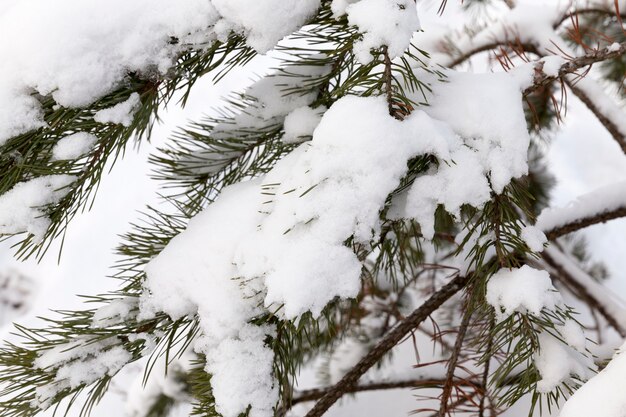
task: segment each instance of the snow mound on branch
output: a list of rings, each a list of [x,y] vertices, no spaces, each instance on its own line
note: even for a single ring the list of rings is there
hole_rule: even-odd
[[[268,326],[250,326],[248,322],[268,309],[291,320],[310,310],[316,316],[332,299],[355,297],[360,289],[361,264],[354,252],[343,244],[351,235],[357,243],[367,243],[378,233],[380,226],[379,214],[390,192],[396,188],[407,169],[407,161],[415,155],[431,154],[448,158],[448,143],[456,137],[442,123],[429,123],[430,117],[418,110],[402,122],[388,115],[384,98],[362,98],[349,96],[338,101],[325,113],[310,142],[303,144],[282,160],[264,177],[224,189],[218,200],[190,221],[188,228],[173,240],[146,268],[148,295],[143,297],[141,306],[144,317],[161,310],[175,318],[198,313],[203,335],[196,343],[195,349],[207,355],[207,369],[213,376],[217,410],[227,417],[235,416],[251,404],[251,416],[268,416],[277,398],[271,377],[272,352],[263,342],[274,330]],[[249,359],[245,363],[232,354],[233,349]],[[246,391],[246,397],[235,394]]]
[[[259,52],[266,52],[272,48],[286,35],[295,31],[305,24],[308,19],[314,16],[320,5],[320,0],[299,0],[295,1],[275,0],[211,0],[214,6],[223,18],[217,25],[216,31],[221,38],[226,38],[229,32],[233,31],[241,33],[245,36],[248,44]]]
[[[265,52],[275,46],[276,42],[295,31],[314,15],[320,4],[319,0],[284,1],[280,0],[132,0],[110,0],[105,2],[96,0],[23,0],[1,10],[0,19],[0,146],[9,138],[46,125],[41,107],[36,95],[51,96],[60,106],[76,108],[85,107],[119,87],[129,73],[136,73],[150,76],[164,74],[174,65],[176,55],[190,47],[199,50],[219,37],[224,39],[232,29],[246,36],[248,45],[260,52]],[[129,125],[132,101],[128,107],[100,112],[97,116],[100,121]]]
[[[0,234],[15,234],[25,232],[32,234],[34,241],[39,241],[43,238],[51,220],[45,215],[44,206],[57,203],[70,191],[68,185],[75,181],[75,176],[63,175],[52,175],[37,178],[16,184],[12,189],[0,196]]]
[[[52,348],[40,352],[34,362],[34,367],[39,369],[46,370],[56,369],[56,374],[53,382],[48,385],[37,387],[33,405],[45,410],[57,394],[67,388],[76,388],[84,384],[90,384],[106,375],[113,376],[132,359],[132,354],[120,346],[115,338],[110,338],[97,341],[80,338],[70,342],[59,344]]]
[[[501,193],[510,181],[526,174],[528,170],[527,155],[530,140],[522,107],[521,84],[524,80],[507,74],[469,74],[446,71],[446,83],[435,79],[429,74],[420,72],[419,76],[430,83],[432,94],[428,99],[429,106],[424,107],[424,111],[432,118],[427,124],[445,124],[452,134],[448,136],[449,156],[441,158],[438,166],[417,177],[405,196],[405,202],[399,202],[394,212],[396,218],[415,218],[419,223],[424,237],[431,238],[434,234],[434,214],[440,204],[453,216],[458,217],[462,206],[467,204],[480,208],[489,200],[492,192]]]
[[[565,343],[547,332],[541,333],[538,338],[539,342],[539,350],[534,356],[534,363],[541,376],[541,380],[537,381],[537,388],[538,392],[545,393],[551,392],[561,384],[565,382],[571,382],[572,376],[580,380],[585,380],[593,376],[593,373],[596,368],[592,358],[586,355],[584,349],[584,335],[582,329],[575,322],[567,322],[565,326],[559,330],[570,338],[564,337]],[[578,349],[581,345],[575,346],[570,345],[570,340],[575,332],[575,340],[582,338],[583,342],[583,349]]]
[[[621,208],[626,208],[626,181],[622,181],[603,187],[581,196],[564,207],[545,208],[537,218],[536,227],[544,231],[549,231],[580,220],[600,215]]]
[[[140,104],[140,95],[133,92],[127,100],[116,105],[110,108],[101,110],[95,113],[94,118],[95,121],[101,123],[107,123],[120,124],[126,127],[131,126],[134,114]]]
[[[589,416],[600,417],[610,417],[623,416],[626,409],[626,396],[623,395],[626,390],[626,378],[623,377],[626,373],[626,344],[624,344],[609,363],[602,371],[587,382],[570,397],[562,407],[559,417],[585,417]]]
[[[475,74],[446,71],[447,81],[436,86],[425,111],[434,118],[447,122],[457,134],[464,138],[464,145],[473,149],[485,174],[489,173],[489,179],[494,192],[500,193],[511,180],[527,174],[527,154],[530,141],[522,105],[521,85],[524,81],[510,75],[501,73],[493,74]]]
[[[345,10],[350,24],[356,26],[363,35],[361,40],[357,41],[354,46],[354,51],[357,58],[364,65],[374,60],[370,51],[385,46],[391,59],[401,56],[409,46],[413,33],[420,29],[420,24],[417,13],[417,6],[413,0],[361,0],[356,3],[348,5],[341,5],[333,2],[333,10],[336,15]]]
[[[525,264],[520,268],[508,269],[502,268],[490,278],[487,285],[486,301],[494,307],[498,319],[502,320],[516,312],[524,314],[528,313],[539,316],[543,308],[551,310],[563,303],[560,295],[552,285],[548,272],[541,270],[537,270]]]
[[[52,150],[52,161],[75,159],[80,157],[88,152],[98,140],[96,136],[85,132],[80,132],[61,138],[55,145]]]

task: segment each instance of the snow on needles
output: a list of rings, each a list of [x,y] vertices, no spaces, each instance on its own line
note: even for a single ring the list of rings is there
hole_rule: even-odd
[[[362,39],[355,43],[354,50],[357,59],[363,64],[371,62],[374,57],[370,54],[371,49],[386,46],[388,54],[392,59],[401,55],[409,46],[413,33],[420,29],[420,24],[417,13],[417,6],[413,0],[361,0],[358,2],[347,6],[345,10],[350,24],[357,26],[359,31],[363,34]]]
[[[494,307],[498,320],[503,320],[515,312],[528,313],[539,316],[543,308],[551,310],[562,303],[561,296],[552,285],[548,272],[535,269],[525,264],[520,268],[508,269],[504,268],[500,270],[490,278],[487,286],[486,301]]]
[[[553,286],[548,272],[525,265],[519,268],[507,269],[501,269],[488,280],[486,298],[488,303],[494,307],[497,320],[504,320],[514,313],[529,314],[540,316],[543,309],[553,310],[564,305],[561,296]],[[561,384],[569,382],[574,377],[580,380],[585,380],[591,377],[595,368],[593,360],[586,352],[586,342],[583,330],[575,321],[568,319],[562,324],[554,326],[556,331],[563,340],[558,339],[555,335],[547,331],[540,333],[538,338],[539,348],[533,357],[534,363],[542,378],[537,383],[537,391],[548,394]]]
[[[56,203],[69,191],[68,185],[74,181],[75,177],[67,175],[52,175],[40,177],[24,182],[19,183],[10,190],[0,196],[0,234],[15,234],[25,232],[32,234],[35,241],[39,241],[43,238],[51,220],[44,213],[43,206]]]
[[[23,0],[3,9],[0,15],[0,94],[0,145],[11,137],[45,125],[40,104],[33,94],[51,95],[58,104],[65,107],[82,107],[113,91],[130,72],[143,73],[165,73],[171,68],[178,53],[190,46],[198,50],[218,38],[223,39],[232,31],[244,34],[249,45],[261,53],[271,49],[280,39],[298,29],[315,13],[320,4],[319,0],[284,1],[280,0],[178,0],[111,0],[104,2],[96,0]],[[128,119],[102,114],[103,120],[126,125]],[[171,42],[172,37],[179,40],[175,43]]]
[[[343,243],[352,236],[354,243],[368,245],[380,232],[380,215],[389,195],[407,172],[407,161],[419,155],[433,155],[444,162],[438,168],[417,178],[409,193],[404,215],[419,219],[425,235],[432,234],[432,219],[437,204],[442,203],[455,214],[463,203],[480,206],[489,199],[490,191],[487,175],[498,178],[501,191],[507,181],[526,172],[525,157],[528,144],[527,131],[520,129],[521,104],[514,106],[494,128],[493,122],[467,127],[479,116],[466,110],[470,117],[462,125],[451,126],[418,109],[401,122],[389,116],[385,98],[348,96],[339,100],[325,113],[312,133],[312,140],[302,144],[279,162],[263,177],[225,188],[217,201],[191,220],[187,229],[173,240],[147,267],[146,294],[140,302],[143,318],[162,310],[174,318],[198,313],[203,336],[196,341],[195,350],[207,356],[206,370],[211,374],[217,410],[226,417],[235,417],[250,405],[252,417],[270,416],[278,398],[271,376],[273,353],[264,342],[275,331],[270,325],[252,326],[250,320],[268,310],[287,319],[296,319],[308,311],[316,317],[333,298],[355,298],[360,288],[361,264],[355,253]],[[290,100],[277,106],[262,106],[270,118],[299,109],[308,100]],[[451,187],[467,189],[460,197],[432,195]],[[506,152],[505,161],[499,165],[489,156],[493,152]],[[272,91],[257,86],[251,89],[256,95],[264,91],[272,98]],[[498,88],[508,87],[503,78],[497,78]],[[472,137],[465,139],[454,131],[454,127]],[[250,123],[249,114],[236,122]],[[474,83],[474,77],[458,81]],[[451,114],[440,112],[442,120]],[[437,107],[426,111],[435,115]]]
[[[80,157],[88,152],[98,140],[96,136],[85,132],[80,132],[61,138],[55,145],[52,150],[52,161],[75,159]]]

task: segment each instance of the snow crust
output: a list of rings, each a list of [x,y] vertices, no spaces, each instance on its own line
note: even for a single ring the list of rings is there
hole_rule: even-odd
[[[348,22],[358,28],[359,32],[363,34],[362,39],[355,43],[354,50],[356,57],[363,65],[373,61],[373,56],[369,51],[385,46],[391,59],[401,56],[409,46],[413,33],[421,28],[417,13],[417,6],[413,0],[362,0],[346,6],[333,3],[335,13],[340,14],[343,7],[348,17]]]
[[[74,181],[75,177],[67,175],[54,175],[40,177],[16,184],[12,189],[0,196],[0,234],[14,234],[25,232],[32,234],[34,241],[41,241],[50,223],[50,219],[45,214],[43,206],[56,203],[62,199],[69,191],[68,185]]]
[[[52,149],[52,161],[76,159],[87,153],[93,146],[97,142],[98,138],[91,134],[84,132],[80,132],[65,137],[59,140]]]
[[[543,308],[551,310],[562,303],[562,298],[552,284],[548,272],[535,269],[525,264],[519,268],[509,269],[502,268],[490,278],[487,285],[486,301],[494,307],[498,320],[502,320],[516,312],[524,314],[528,313],[539,316]]]

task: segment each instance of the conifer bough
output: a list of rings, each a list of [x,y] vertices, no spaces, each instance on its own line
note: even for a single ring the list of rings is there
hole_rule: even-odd
[[[41,257],[79,211],[90,208],[102,176],[132,142],[146,141],[166,104],[184,105],[201,76],[218,82],[236,67],[254,65],[256,55],[279,51],[279,67],[244,90],[232,94],[224,108],[178,129],[150,158],[165,204],[150,208],[123,238],[114,275],[123,282],[117,291],[89,299],[98,307],[60,312],[40,329],[15,325],[20,340],[7,342],[0,352],[0,396],[2,416],[33,416],[44,410],[77,407],[86,416],[131,362],[145,365],[140,388],[127,399],[132,416],[167,416],[181,404],[194,414],[225,417],[320,416],[347,393],[393,387],[422,389],[415,411],[439,416],[471,413],[494,416],[526,397],[532,413],[561,406],[561,417],[617,417],[626,404],[619,388],[626,370],[625,358],[619,353],[606,365],[593,355],[590,340],[617,349],[626,333],[626,306],[603,284],[607,269],[590,261],[575,232],[626,216],[626,190],[622,181],[583,196],[568,206],[547,208],[550,183],[538,143],[565,116],[567,92],[572,91],[625,150],[626,122],[622,105],[626,59],[623,0],[598,0],[584,8],[531,1],[472,0],[461,6],[442,3],[438,15],[413,0],[164,0],[59,1],[25,0],[0,8],[0,114],[0,235],[16,243],[16,258]],[[316,367],[323,379],[314,391],[302,391],[297,383],[302,368]],[[485,72],[458,71],[467,61],[480,62],[485,51],[492,57]],[[420,354],[417,359],[401,353],[410,343]],[[378,381],[375,366],[385,368],[391,377]],[[25,33],[17,43],[6,42],[16,30]],[[451,22],[464,22],[462,26],[433,30]],[[579,316],[569,304],[583,306]],[[424,357],[424,345],[436,347]]]

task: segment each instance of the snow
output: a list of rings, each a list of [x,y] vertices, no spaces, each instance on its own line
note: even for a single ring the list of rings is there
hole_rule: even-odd
[[[0,234],[15,234],[25,232],[32,234],[34,241],[39,241],[43,238],[50,223],[50,219],[46,216],[43,206],[57,203],[64,196],[69,192],[69,185],[74,181],[75,177],[67,175],[52,175],[37,178],[16,184],[13,188],[0,196]]]
[[[294,3],[277,0],[183,0],[174,2],[170,0],[112,0],[105,2],[94,0],[58,0],[53,4],[44,0],[24,0],[2,10],[0,17],[0,88],[0,145],[11,137],[45,126],[41,106],[33,92],[45,96],[51,95],[58,105],[65,107],[84,107],[120,87],[129,73],[159,76],[171,69],[178,54],[189,49],[200,50],[217,38],[224,39],[234,30],[246,36],[246,43],[260,52],[266,52],[285,36],[298,29],[316,12],[320,5],[320,0],[300,0]],[[129,125],[131,113],[138,101],[138,97],[135,93],[125,104],[99,112],[96,117],[98,121]],[[29,22],[26,28],[22,22]]]
[[[101,110],[95,113],[94,118],[95,121],[101,123],[107,123],[120,124],[126,127],[131,126],[135,112],[138,108],[140,104],[140,97],[138,93],[132,93],[126,101],[120,103],[110,108]]]
[[[565,225],[587,218],[592,217],[621,208],[626,208],[626,181],[621,181],[597,189],[589,193],[579,196],[576,200],[572,201],[565,207],[554,207],[544,209],[537,219],[536,226],[545,232],[556,229]]]
[[[284,123],[284,134],[281,140],[286,143],[298,143],[303,141],[312,136],[315,129],[321,120],[322,114],[326,111],[325,107],[318,108],[314,109],[308,106],[303,106],[294,110],[286,116]]]
[[[494,191],[499,194],[512,178],[523,176],[527,173],[527,153],[530,140],[522,107],[520,80],[514,76],[502,73],[492,74],[472,74],[448,71],[446,82],[435,87],[433,97],[428,99],[429,105],[426,111],[434,118],[447,122],[457,134],[464,138],[466,145],[474,149],[484,170],[490,172],[490,181]]]
[[[347,298],[355,297],[360,289],[361,264],[355,254],[343,244],[352,235],[356,242],[368,243],[380,229],[379,213],[388,197],[407,170],[406,162],[413,156],[428,153],[446,157],[448,139],[455,136],[440,123],[430,123],[426,113],[416,111],[402,122],[388,115],[384,98],[363,98],[348,96],[337,101],[324,115],[314,132],[312,141],[304,143],[282,160],[263,178],[224,188],[218,200],[191,221],[186,231],[178,236],[147,266],[146,294],[141,301],[142,314],[146,317],[157,311],[164,311],[174,318],[198,313],[204,337],[196,344],[196,350],[207,354],[207,371],[213,374],[217,407],[226,417],[235,416],[251,404],[253,416],[267,416],[277,398],[269,376],[262,377],[259,370],[271,370],[271,351],[263,345],[264,335],[272,332],[271,327],[251,329],[247,322],[267,309],[292,320],[310,310],[316,317],[334,297]],[[254,369],[242,365],[223,348],[223,344],[239,351],[257,365]],[[233,375],[237,375],[238,391],[234,390]],[[240,400],[237,392],[249,393]]]
[[[98,352],[96,356],[85,359],[85,355],[81,353],[81,359],[62,366],[57,370],[55,380],[66,382],[70,388],[76,388],[84,384],[91,384],[106,375],[113,376],[125,365],[132,360],[132,355],[121,346],[116,346],[109,349]]]
[[[541,376],[541,380],[537,381],[537,391],[541,393],[547,393],[553,391],[556,387],[565,382],[571,384],[571,378],[576,377],[581,380],[585,380],[592,377],[593,373],[596,368],[592,359],[585,355],[584,351],[579,351],[568,345],[547,332],[544,332],[539,335],[539,350],[534,356],[534,362]],[[582,329],[578,328],[578,332],[582,333]]]
[[[612,417],[623,416],[626,410],[626,397],[623,395],[626,390],[626,380],[624,376],[626,373],[626,356],[624,352],[626,349],[626,344],[624,344],[615,355],[605,368],[581,387],[565,402],[558,417],[585,417],[593,415],[595,417]]]
[[[130,317],[132,311],[137,309],[138,305],[138,300],[133,297],[128,297],[124,298],[118,299],[109,302],[95,311],[92,320],[92,327],[102,327],[102,328],[116,325],[123,322]]]
[[[490,278],[487,285],[486,301],[494,307],[498,320],[502,320],[516,312],[538,316],[544,308],[550,310],[562,304],[562,298],[553,286],[548,272],[536,269],[524,264],[521,268],[501,269]]]
[[[421,130],[435,129],[444,134],[448,149],[447,154],[438,154],[440,164],[424,174],[417,177],[408,192],[404,209],[396,207],[396,217],[413,218],[420,223],[422,234],[427,238],[432,238],[434,231],[434,215],[438,205],[443,205],[448,212],[458,217],[462,205],[467,204],[479,208],[491,198],[491,192],[501,193],[510,180],[527,174],[527,154],[530,141],[523,112],[519,77],[506,74],[469,74],[447,71],[446,83],[431,78],[432,96],[428,97],[429,106],[423,108],[432,119],[422,123]],[[428,74],[419,74],[429,81]]]
[[[0,16],[0,56],[5,57],[0,65],[0,144],[12,136],[42,126],[42,115],[38,102],[31,94],[51,95],[58,104],[65,107],[81,107],[89,104],[118,87],[128,72],[148,73],[156,71],[164,74],[171,66],[179,46],[169,43],[170,37],[177,37],[182,43],[194,41],[193,36],[205,32],[208,26],[217,20],[218,15],[210,2],[202,0],[186,0],[179,2],[164,0],[140,0],[134,1],[114,0],[104,3],[93,0],[62,0],[51,3],[44,0],[25,0],[15,4]],[[22,22],[29,22],[27,31]]]
[[[543,252],[544,246],[548,240],[542,230],[534,226],[525,226],[521,231],[521,238],[533,252]]]
[[[336,18],[340,18],[340,17],[345,15],[346,14],[346,10],[349,5],[358,1],[360,0],[332,0],[331,6],[331,10],[333,13],[333,17]]]
[[[222,17],[215,27],[219,39],[225,39],[230,31],[241,33],[246,37],[247,44],[263,54],[275,46],[282,38],[303,26],[309,19],[315,15],[320,5],[320,0],[299,0],[295,1],[273,0],[212,0],[213,5]]]
[[[52,156],[51,160],[55,161],[64,160],[76,159],[88,153],[98,139],[96,136],[85,132],[80,132],[61,138],[55,145],[52,150]]]
[[[116,346],[117,338],[112,338],[95,341],[79,338],[70,342],[59,344],[52,348],[39,352],[39,356],[34,360],[34,367],[43,370],[48,370],[56,369],[53,384],[38,387],[33,405],[43,409],[47,408],[56,394],[67,388],[76,388],[84,384],[90,384],[106,375],[113,376],[132,359],[132,355],[120,346]]]
[[[363,35],[361,39],[354,44],[354,52],[357,58],[363,65],[372,61],[373,57],[370,51],[385,46],[391,59],[401,56],[409,46],[413,33],[421,29],[417,13],[417,8],[414,0],[361,0],[345,7],[349,23],[356,26]],[[343,4],[333,4],[335,14],[339,14],[344,6]]]
[[[559,71],[562,65],[566,63],[565,59],[561,57],[556,55],[551,55],[553,56],[548,56],[541,59],[541,62],[543,62],[543,72],[548,76],[556,77],[559,75]]]
[[[617,42],[613,42],[608,48],[608,51],[611,52],[615,52],[620,50],[621,48],[621,44]]]

